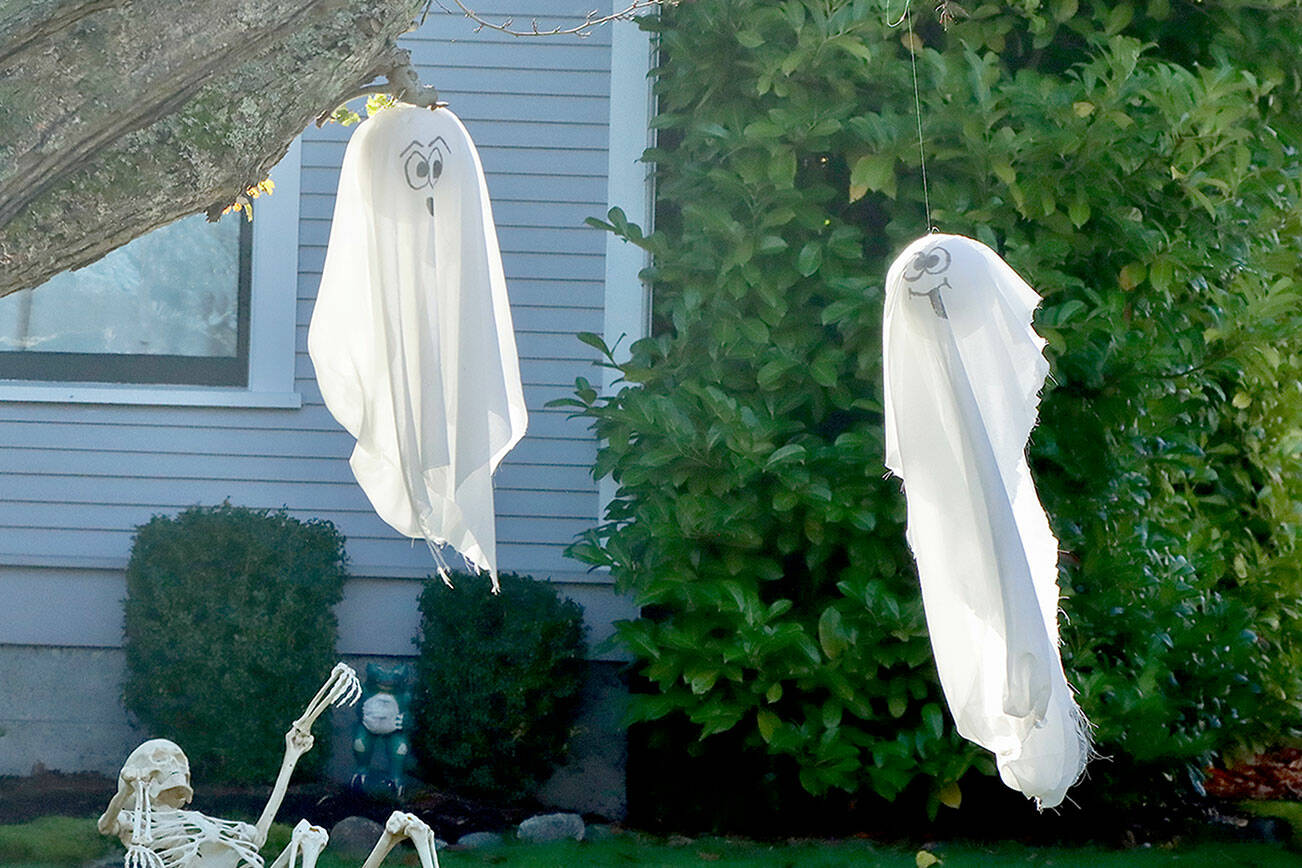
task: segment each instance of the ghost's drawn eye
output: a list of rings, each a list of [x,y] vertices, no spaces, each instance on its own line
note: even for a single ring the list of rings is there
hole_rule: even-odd
[[[924,251],[918,252],[910,261],[904,272],[903,279],[907,282],[914,282],[918,280],[924,275],[934,275],[941,274],[948,270],[951,260],[949,252],[942,246],[937,246]]]
[[[443,168],[442,156],[436,151],[431,156],[428,170],[431,181],[437,181],[441,176]]]
[[[420,189],[429,185],[430,181],[431,167],[425,156],[414,151],[407,158],[405,165],[405,173],[407,182],[412,189]],[[437,170],[441,173],[441,164]]]

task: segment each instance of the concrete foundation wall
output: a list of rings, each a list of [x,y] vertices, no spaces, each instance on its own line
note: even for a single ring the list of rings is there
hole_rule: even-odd
[[[126,656],[121,649],[69,648],[0,644],[0,775],[30,774],[38,764],[51,771],[92,771],[115,776],[128,752],[146,737],[131,727],[120,701]]]

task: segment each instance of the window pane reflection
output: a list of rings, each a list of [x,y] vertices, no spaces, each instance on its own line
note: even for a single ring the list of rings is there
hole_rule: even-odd
[[[188,217],[138,238],[83,269],[60,274],[41,286],[0,299],[0,351],[189,356],[233,358],[239,355],[240,237],[243,221],[237,214],[212,224],[201,215]]]

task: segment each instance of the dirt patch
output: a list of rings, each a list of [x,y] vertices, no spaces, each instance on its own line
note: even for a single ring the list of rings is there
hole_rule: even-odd
[[[41,816],[56,815],[84,817],[97,815],[102,811],[116,790],[116,782],[102,775],[86,773],[43,772],[27,776],[0,776],[0,825],[26,822]]]

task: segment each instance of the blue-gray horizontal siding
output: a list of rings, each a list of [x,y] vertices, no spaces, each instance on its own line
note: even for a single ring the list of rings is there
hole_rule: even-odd
[[[598,493],[589,473],[596,447],[584,423],[543,405],[568,394],[577,375],[599,380],[593,352],[574,338],[576,330],[602,332],[604,293],[604,237],[582,221],[606,209],[610,36],[602,30],[587,39],[516,40],[487,30],[477,34],[464,18],[434,13],[421,31],[404,40],[425,80],[436,85],[475,138],[486,171],[508,282],[530,418],[529,434],[505,462],[496,477],[500,567],[575,583],[605,582],[562,555],[566,544],[597,519]],[[346,466],[353,444],[323,406],[306,351],[306,332],[324,257],[340,163],[350,129],[330,125],[305,132],[302,154],[298,261],[295,384],[304,401],[301,410],[282,410],[0,403],[0,566],[86,565],[102,569],[125,563],[135,527],[157,514],[170,514],[191,505],[222,502],[287,510],[298,517],[330,519],[347,537],[351,572],[357,576],[396,577],[427,575],[431,566],[428,552],[393,532],[376,517]],[[520,2],[481,12],[549,26],[578,24],[584,10],[562,0]]]

